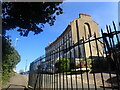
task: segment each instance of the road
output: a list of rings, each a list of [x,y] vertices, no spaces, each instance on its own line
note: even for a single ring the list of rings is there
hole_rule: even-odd
[[[14,90],[19,89],[20,90],[24,90],[25,86],[26,88],[28,84],[28,74],[24,75],[21,75],[17,73],[16,72],[15,76],[11,77],[10,80],[3,90],[5,90],[6,87],[7,89],[8,90]]]

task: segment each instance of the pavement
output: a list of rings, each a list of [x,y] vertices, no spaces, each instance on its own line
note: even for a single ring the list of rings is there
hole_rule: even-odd
[[[41,77],[43,80],[41,89],[42,88],[63,88],[61,87],[68,88],[66,87],[71,88],[82,88],[81,75],[81,74],[76,75],[78,76],[74,75],[67,75],[67,76],[64,74],[65,75],[61,74],[62,75],[58,74],[53,75],[47,74],[43,74],[43,77]],[[7,86],[7,90],[18,90],[19,87],[19,90],[24,90],[25,88],[26,86],[27,88],[28,82],[28,74],[24,75],[21,75],[16,73],[15,76],[13,76],[10,80],[10,81]],[[95,76],[96,80],[96,84],[97,88],[99,88],[104,89],[100,87],[104,86],[102,84],[102,82],[101,73],[96,73]],[[94,78],[92,73],[91,75],[89,72],[88,76],[89,80],[89,87],[91,88],[95,88],[94,82]],[[83,80],[83,86],[84,88],[88,88],[88,84],[87,73],[83,73],[85,74],[82,74]],[[111,86],[110,84],[106,82],[109,78],[110,78],[108,73],[103,73],[104,83],[105,87]],[[115,74],[111,74],[112,78],[113,77],[117,76]],[[6,89],[4,89],[2,90],[6,90]],[[111,89],[110,89],[108,90],[113,90]],[[66,83],[67,82],[69,83]]]
[[[15,76],[11,77],[9,82],[8,83],[2,90],[7,90],[5,89],[10,90],[17,90],[15,89],[23,90],[27,87],[28,83],[28,74],[24,75],[21,75],[17,73],[15,73]]]
[[[58,74],[52,75],[45,74],[43,77],[43,83],[42,88],[82,88],[82,83],[83,83],[83,87],[87,89],[88,88],[88,84],[87,73],[84,73],[82,74],[83,82],[81,81],[81,74],[76,75],[78,76],[74,75],[67,75],[67,77],[64,73],[64,76],[62,73],[60,77]],[[103,87],[102,79],[101,74],[102,73],[96,73],[95,76],[96,85],[97,87],[95,88],[101,89],[103,90],[102,86]],[[112,90],[112,88],[108,88],[112,86],[111,85],[110,83],[107,83],[107,81],[110,77],[108,73],[103,73],[102,76],[103,74],[104,83],[104,87],[106,87],[106,90]],[[95,87],[94,78],[93,74],[88,73],[89,83],[89,88],[94,89]],[[111,74],[112,77],[116,77],[116,76],[115,74]],[[116,90],[115,88],[114,90]]]

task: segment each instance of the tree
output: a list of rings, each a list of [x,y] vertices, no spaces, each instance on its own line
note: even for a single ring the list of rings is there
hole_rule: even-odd
[[[17,30],[21,36],[28,36],[28,35],[30,31],[34,32],[34,34],[38,34],[44,30],[41,29],[45,26],[43,25],[47,23],[51,26],[54,25],[55,19],[56,21],[56,16],[61,14],[63,13],[62,11],[62,7],[61,9],[60,4],[63,2],[3,2],[2,5],[2,22],[3,34],[4,36],[6,34],[6,30],[10,30],[15,28],[18,27]]]
[[[20,61],[20,56],[13,46],[11,46],[11,44],[10,40],[5,37],[2,37],[2,78],[3,84],[7,82],[12,75],[13,73],[13,69]]]

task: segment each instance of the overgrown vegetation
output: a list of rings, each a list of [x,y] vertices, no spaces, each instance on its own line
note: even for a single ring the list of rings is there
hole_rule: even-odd
[[[3,85],[7,83],[10,78],[14,73],[13,68],[15,68],[15,67],[20,61],[20,56],[13,46],[11,46],[11,43],[9,39],[4,36],[2,38],[2,83]]]

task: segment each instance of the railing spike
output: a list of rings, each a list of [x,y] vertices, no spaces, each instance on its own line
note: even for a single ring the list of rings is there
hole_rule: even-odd
[[[101,28],[101,32],[103,35],[103,30]]]
[[[110,34],[112,32],[111,29],[110,25],[109,24]]]
[[[109,29],[107,24],[106,27],[107,31],[109,34]]]
[[[108,28],[108,25],[106,25],[106,28]]]
[[[113,26],[115,31],[116,31],[116,26],[114,20],[113,22]]]

